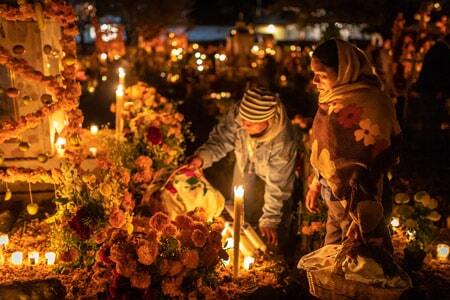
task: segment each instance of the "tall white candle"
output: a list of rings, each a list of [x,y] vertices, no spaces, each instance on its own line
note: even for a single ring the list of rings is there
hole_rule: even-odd
[[[116,91],[116,108],[115,106],[116,112],[116,137],[119,139],[121,137],[123,128],[122,107],[123,109],[124,88],[124,85],[119,84]]]
[[[244,211],[244,189],[242,185],[241,185],[234,188],[234,218],[233,231],[234,229],[233,236],[234,240],[233,247],[234,245],[233,254],[233,274],[234,278],[237,278],[239,271],[240,263],[239,265],[240,253],[239,249],[240,239],[240,232],[242,223],[242,219],[244,214],[243,209]]]

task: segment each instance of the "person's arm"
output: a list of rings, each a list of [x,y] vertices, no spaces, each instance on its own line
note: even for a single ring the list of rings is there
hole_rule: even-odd
[[[287,143],[277,144],[269,159],[265,181],[265,189],[263,213],[259,221],[259,226],[262,227],[277,228],[281,221],[283,204],[291,197],[293,191],[295,178],[295,171],[296,147],[294,141],[290,141]]]
[[[202,161],[202,168],[207,168],[217,161],[226,156],[226,154],[234,149],[236,136],[239,125],[236,120],[236,118],[238,111],[238,106],[233,106],[230,110],[224,119],[221,120],[214,128],[211,132],[207,141],[201,146],[196,151],[194,156],[200,157]]]

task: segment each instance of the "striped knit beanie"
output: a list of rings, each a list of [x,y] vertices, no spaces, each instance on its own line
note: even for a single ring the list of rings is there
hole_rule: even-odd
[[[239,110],[239,114],[242,119],[252,122],[261,122],[266,121],[272,118],[275,114],[277,110],[277,100],[276,96],[272,93],[265,89],[260,87],[252,88],[245,91],[244,95],[240,103]]]

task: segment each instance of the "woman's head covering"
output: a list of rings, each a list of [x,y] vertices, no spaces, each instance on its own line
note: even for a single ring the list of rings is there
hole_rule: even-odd
[[[276,113],[278,103],[276,95],[265,89],[260,87],[256,87],[247,89],[245,92],[239,107],[239,114],[242,119],[252,122],[261,122],[266,121],[274,117]]]
[[[322,92],[319,97],[320,103],[326,103],[341,93],[360,88],[368,85],[380,87],[381,84],[377,76],[374,72],[370,63],[367,57],[363,51],[350,43],[339,39],[335,39],[338,53],[338,61],[339,65],[338,70],[337,79],[332,89]]]

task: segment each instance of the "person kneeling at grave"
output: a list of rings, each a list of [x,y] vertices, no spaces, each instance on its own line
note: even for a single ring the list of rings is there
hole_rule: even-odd
[[[239,104],[232,107],[226,116],[211,132],[209,138],[196,152],[189,160],[189,166],[193,168],[208,168],[215,162],[226,156],[228,152],[234,151],[236,159],[233,178],[233,186],[243,185],[245,191],[244,210],[244,221],[259,229],[260,233],[270,245],[283,249],[289,238],[289,222],[291,214],[291,198],[294,187],[295,176],[294,169],[296,153],[296,144],[291,126],[283,105],[278,97],[264,88],[254,87],[246,90],[242,99]]]

